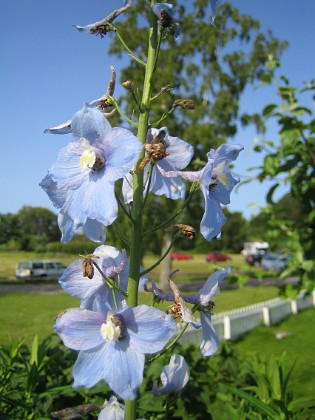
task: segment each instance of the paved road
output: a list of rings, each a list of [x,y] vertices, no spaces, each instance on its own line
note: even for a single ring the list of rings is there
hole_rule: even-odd
[[[50,283],[46,284],[43,282],[28,284],[0,284],[0,294],[23,293],[52,293],[63,292],[62,288],[57,282],[54,284]],[[297,282],[297,278],[292,277],[282,281],[273,278],[255,279],[249,279],[245,285],[255,287],[263,285],[265,286],[278,285],[294,284]],[[205,280],[195,280],[188,282],[176,282],[180,290],[185,291],[190,291],[197,290],[201,288],[205,282]],[[223,280],[220,284],[220,289],[230,289],[237,288],[237,283],[231,284],[226,280]],[[12,279],[12,283],[15,281]]]

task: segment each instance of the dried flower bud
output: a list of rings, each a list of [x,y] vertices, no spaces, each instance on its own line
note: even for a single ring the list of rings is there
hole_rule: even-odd
[[[50,418],[54,420],[66,420],[83,419],[85,414],[86,414],[93,411],[100,411],[101,407],[96,405],[90,404],[86,405],[82,405],[76,407],[66,408],[62,410],[50,413]]]
[[[167,85],[161,88],[161,92],[166,93],[164,92],[168,92],[173,89],[173,87],[169,85]]]
[[[122,85],[125,89],[129,91],[133,91],[134,87],[134,85],[132,81],[128,80],[128,81],[123,82]]]
[[[169,230],[174,231],[181,231],[183,234],[185,236],[190,240],[194,239],[196,236],[196,229],[191,226],[182,224],[177,224],[175,225],[170,227]]]
[[[93,258],[98,258],[98,256],[93,254],[89,254],[83,257],[82,263],[83,277],[87,277],[90,279],[92,279],[94,275],[94,271]]]
[[[187,99],[178,99],[174,101],[173,106],[174,108],[178,106],[179,106],[183,109],[188,110],[194,110],[195,108],[195,103],[193,100]]]

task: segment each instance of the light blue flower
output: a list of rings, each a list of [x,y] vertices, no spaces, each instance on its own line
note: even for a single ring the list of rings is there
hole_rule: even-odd
[[[181,319],[185,322],[191,324],[194,328],[198,328],[202,327],[203,339],[200,349],[203,356],[211,356],[217,351],[219,341],[215,330],[211,322],[211,314],[212,306],[211,298],[219,294],[219,282],[223,280],[231,271],[234,268],[230,266],[211,274],[201,289],[196,294],[181,294],[176,284],[170,279],[169,283],[172,292],[164,292],[156,287],[155,283],[152,281],[152,292],[158,299],[162,300],[175,302],[175,303],[180,311]],[[191,309],[187,306],[186,302],[194,305],[198,305],[200,309],[200,323],[195,317]]]
[[[181,27],[178,23],[174,21],[174,16],[173,5],[168,3],[155,3],[152,8],[152,9],[154,13],[159,19],[159,24],[161,28],[169,29],[173,35],[175,40],[177,40],[181,37],[182,33],[182,31]]]
[[[213,297],[219,294],[219,284],[232,270],[234,266],[228,266],[210,275],[206,281],[203,286],[197,293],[191,294],[180,294],[184,301],[188,303],[196,305],[200,305],[204,307],[208,307],[210,302]],[[154,295],[159,299],[165,301],[175,301],[175,296],[173,292],[163,292],[162,290],[158,289],[154,281],[152,281],[152,291]]]
[[[113,295],[109,287],[102,277],[98,270],[94,267],[94,274],[92,278],[88,278],[83,275],[82,264],[82,259],[75,261],[69,265],[60,278],[59,282],[62,287],[68,294],[81,300],[80,306],[82,309],[97,310],[107,310],[115,306]],[[111,278],[122,291],[127,291],[129,272],[129,260],[125,251],[121,251],[111,246],[105,245],[100,245],[93,253],[93,258],[106,277]],[[120,292],[116,290],[115,295],[116,301],[118,308],[122,308],[122,303],[125,298]],[[147,281],[147,276],[140,277],[139,289],[143,288],[143,286]]]
[[[81,224],[79,223],[74,227],[74,221],[67,212],[67,205],[66,201],[69,191],[63,190],[57,188],[57,184],[49,174],[39,184],[47,194],[56,208],[60,210],[58,217],[58,224],[62,233],[62,242],[68,242],[72,237],[75,230],[83,229],[84,232],[89,239],[96,242],[105,242],[106,236],[105,227],[101,223],[94,219],[86,218],[85,222]]]
[[[55,324],[55,330],[67,347],[80,351],[73,369],[74,388],[82,387],[90,388],[103,379],[122,399],[131,400],[136,398],[137,391],[143,380],[143,374],[145,354],[153,354],[162,350],[176,331],[175,323],[171,317],[155,308],[142,305],[134,308],[126,307],[118,312],[112,311],[95,312],[84,309],[70,309],[59,316]]]
[[[125,409],[124,405],[118,402],[116,397],[112,396],[105,406],[101,411],[98,417],[98,420],[124,420],[125,418]]]
[[[148,150],[157,138],[161,137],[160,145],[164,152],[160,151],[162,156],[158,159],[154,159],[154,157],[150,157],[150,151],[146,151],[149,158],[154,162],[154,166],[152,170],[152,175],[149,188],[149,191],[157,195],[164,195],[168,198],[176,200],[182,197],[185,190],[183,181],[179,178],[168,178],[164,177],[161,171],[172,171],[181,170],[189,164],[193,156],[194,150],[190,144],[176,137],[170,136],[166,127],[162,127],[161,129],[152,128],[148,130],[146,144],[145,146]],[[124,200],[127,204],[131,202],[133,198],[132,183],[132,178],[129,173],[125,178],[123,184],[123,192]],[[144,170],[144,178],[146,181],[148,172],[147,165]],[[144,195],[147,193],[148,183],[145,184]]]
[[[226,205],[230,203],[230,194],[234,187],[240,181],[231,175],[229,164],[237,158],[239,153],[243,150],[243,146],[223,144],[217,150],[213,149],[207,154],[208,162],[202,170],[193,172],[188,172],[172,171],[168,172],[161,170],[163,176],[168,177],[179,177],[188,181],[198,183],[204,198],[205,210],[200,225],[200,231],[204,238],[209,241],[213,238],[220,236],[222,227],[226,221],[226,218],[222,211],[221,204]]]
[[[161,381],[163,386],[160,388],[157,387],[157,381],[154,381],[153,386],[153,394],[156,396],[160,396],[166,394],[174,393],[178,392],[185,387],[189,379],[190,374],[188,366],[184,358],[178,354],[174,354],[171,358],[169,364],[164,367],[160,376]]]
[[[118,209],[115,194],[115,181],[125,176],[132,168],[137,160],[142,147],[138,139],[128,130],[121,128],[112,128],[109,123],[99,110],[85,106],[82,110],[76,113],[71,122],[73,141],[60,150],[56,161],[40,185],[45,190],[56,207],[61,208],[58,221],[62,234],[62,241],[67,242],[80,227],[97,223],[106,226],[110,225],[116,220]],[[95,240],[94,235],[90,236],[90,229],[84,229],[91,240]]]

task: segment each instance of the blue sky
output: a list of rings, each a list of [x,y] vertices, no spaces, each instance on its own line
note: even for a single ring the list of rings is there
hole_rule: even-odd
[[[110,64],[114,65],[118,72],[122,62],[107,55],[108,41],[80,33],[73,28],[72,24],[84,25],[101,19],[114,9],[124,5],[122,0],[107,1],[103,0],[56,0],[52,1],[38,0],[0,0],[1,29],[0,44],[2,60],[0,68],[1,120],[0,192],[0,213],[16,212],[24,205],[47,207],[54,211],[53,206],[42,189],[38,185],[55,159],[58,151],[70,140],[70,136],[45,135],[42,130],[70,119],[84,102],[90,101],[102,95],[110,77]],[[315,57],[314,50],[315,28],[314,24],[315,2],[310,0],[234,0],[234,4],[241,12],[250,14],[261,21],[263,30],[271,29],[278,38],[289,40],[290,46],[283,56],[279,74],[285,74],[293,84],[301,86],[302,81],[315,78]],[[247,219],[255,213],[248,205],[253,202],[264,206],[267,187],[254,182],[240,188],[232,197],[230,211],[241,211]],[[258,164],[261,158],[250,152],[255,132],[251,129],[242,130],[233,141],[245,146],[234,170],[246,178],[249,174],[247,169]],[[244,94],[241,104],[243,110],[258,111],[266,104],[274,101],[275,95],[272,89],[258,90],[249,87]],[[274,125],[270,125],[269,139],[277,135]]]

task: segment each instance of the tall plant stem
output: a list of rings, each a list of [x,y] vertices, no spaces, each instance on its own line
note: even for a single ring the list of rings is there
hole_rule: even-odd
[[[142,250],[143,195],[143,172],[137,174],[133,173],[133,195],[132,218],[133,221],[130,254],[130,271],[128,285],[128,293],[127,302],[129,306],[133,307],[137,305],[138,301],[138,286],[140,275],[140,270]],[[142,98],[140,108],[138,131],[137,135],[139,140],[144,144],[146,140],[148,126],[153,74],[157,51],[157,21],[156,17],[153,13],[151,7],[150,18],[149,43],[147,61],[145,68],[145,74]],[[125,400],[125,420],[135,420],[136,416],[136,400]],[[136,166],[138,166],[144,157],[144,150],[138,161]],[[151,6],[153,6],[155,0],[151,0]]]

